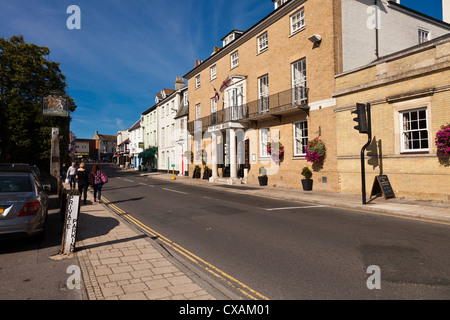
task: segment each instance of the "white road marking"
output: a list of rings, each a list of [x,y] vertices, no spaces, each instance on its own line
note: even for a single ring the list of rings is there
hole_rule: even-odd
[[[289,210],[300,209],[314,208],[325,207],[329,207],[326,205],[312,205],[314,206],[309,206],[295,207],[291,207],[273,208],[263,208],[264,210],[269,211]]]
[[[122,179],[125,181],[134,183],[134,181],[126,179]]]
[[[164,190],[178,193],[182,194],[186,194],[187,196],[188,193],[175,190],[165,188],[161,188]]]

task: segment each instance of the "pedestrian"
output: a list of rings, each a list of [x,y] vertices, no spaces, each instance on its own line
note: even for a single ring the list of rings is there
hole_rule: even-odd
[[[80,167],[77,172],[76,178],[78,181],[78,189],[80,193],[80,197],[84,197],[84,204],[86,204],[87,192],[87,190],[89,185],[90,175],[86,169],[85,171],[85,164],[82,162],[80,165]]]
[[[71,167],[68,168],[66,178],[68,178],[71,189],[75,189],[76,185],[76,176],[77,170],[75,162],[73,162]]]
[[[64,163],[62,164],[61,173],[61,178],[64,180],[66,178],[67,172],[67,168],[66,163]]]
[[[94,200],[96,203],[97,196],[98,194],[98,202],[101,203],[101,192],[103,184],[101,177],[102,173],[102,171],[97,164],[93,168],[91,173],[92,177],[94,193]]]

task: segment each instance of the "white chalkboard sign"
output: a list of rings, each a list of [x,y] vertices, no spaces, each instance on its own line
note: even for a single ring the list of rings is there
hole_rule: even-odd
[[[76,237],[78,225],[79,218],[80,204],[80,195],[76,193],[69,193],[67,201],[67,207],[65,220],[64,227],[62,243],[61,254],[66,254],[73,253],[75,249]]]

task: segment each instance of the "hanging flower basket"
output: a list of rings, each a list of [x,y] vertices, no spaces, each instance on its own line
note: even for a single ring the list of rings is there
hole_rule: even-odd
[[[279,141],[278,144],[278,155],[276,152],[277,150],[274,150],[274,153],[272,153],[272,143],[268,142],[270,143],[267,143],[267,153],[270,154],[275,161],[282,161],[284,157],[284,147]]]
[[[437,153],[440,158],[446,158],[450,157],[450,124],[445,125],[441,126],[441,129],[437,131],[435,142],[437,149]]]
[[[306,155],[305,157],[308,163],[309,162],[316,163],[321,161],[325,154],[326,150],[324,142],[320,139],[319,138],[315,138],[314,140],[309,141],[306,150]]]

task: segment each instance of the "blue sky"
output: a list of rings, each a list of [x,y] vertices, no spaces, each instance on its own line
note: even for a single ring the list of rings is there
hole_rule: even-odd
[[[27,42],[49,47],[51,51],[50,59],[61,63],[61,69],[67,78],[68,92],[78,107],[72,116],[71,129],[78,138],[92,138],[96,130],[103,134],[116,135],[118,130],[125,130],[138,120],[142,112],[154,104],[155,94],[165,88],[173,89],[176,76],[182,76],[192,69],[196,60],[205,60],[212,53],[213,47],[222,45],[220,39],[233,29],[246,30],[270,13],[274,9],[271,0],[174,0],[170,1],[140,0],[0,0],[0,36],[7,38],[21,33]],[[401,4],[442,20],[442,0],[402,0]],[[77,5],[81,10],[81,30],[69,30],[65,24],[70,15],[66,11],[70,5]]]

